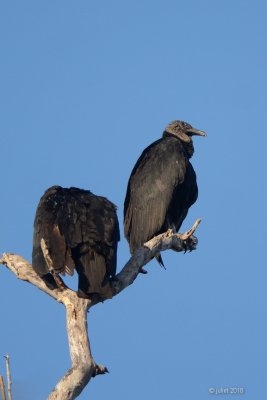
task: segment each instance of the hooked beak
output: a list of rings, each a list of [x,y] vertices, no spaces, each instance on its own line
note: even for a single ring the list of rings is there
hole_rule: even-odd
[[[207,137],[207,134],[203,131],[193,128],[189,128],[186,132],[188,134],[192,136],[195,135],[206,137]]]

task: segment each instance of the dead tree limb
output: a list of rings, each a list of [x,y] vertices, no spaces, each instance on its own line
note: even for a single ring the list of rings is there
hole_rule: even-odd
[[[189,249],[190,251],[196,248],[197,242],[197,238],[193,236],[193,234],[202,220],[198,219],[190,230],[183,234],[175,234],[170,230],[153,238],[144,244],[144,247],[138,249],[122,269],[115,277],[111,283],[112,295],[116,295],[131,284],[133,283],[139,273],[141,268],[145,265],[158,253],[170,249],[179,252],[184,252]]]
[[[12,383],[11,377],[10,362],[10,358],[8,354],[5,357],[6,361],[6,365],[7,379],[7,386],[8,400],[12,400],[12,393],[11,389]]]
[[[9,253],[4,253],[0,263],[4,265],[20,279],[28,282],[34,285],[52,297],[59,302],[64,304],[66,309],[66,322],[70,354],[72,366],[58,383],[49,396],[47,400],[73,400],[79,395],[90,380],[94,376],[108,372],[106,367],[96,364],[93,358],[88,337],[87,324],[87,313],[90,307],[94,304],[88,299],[79,298],[74,290],[68,289],[63,290],[56,289],[52,290],[48,288],[44,282],[34,271],[30,264],[24,259],[21,256]],[[149,262],[157,253],[170,249],[180,252],[196,249],[197,241],[193,234],[201,220],[197,220],[193,227],[184,234],[175,234],[170,230],[155,237],[146,243],[142,248],[138,249],[122,269],[110,282],[110,292],[107,298],[111,298],[119,293],[133,283],[140,272],[141,268]]]
[[[6,397],[5,388],[3,376],[0,375],[0,385],[2,400],[6,400]]]

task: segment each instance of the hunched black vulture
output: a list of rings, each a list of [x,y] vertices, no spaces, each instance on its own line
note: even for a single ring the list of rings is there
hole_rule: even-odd
[[[109,279],[116,274],[117,244],[120,238],[118,222],[115,205],[105,198],[94,194],[90,191],[76,188],[63,188],[59,186],[53,186],[47,190],[41,198],[37,209],[34,224],[32,263],[34,269],[38,275],[42,277],[50,288],[58,287],[59,274],[73,274],[75,267],[78,274],[78,296],[88,298],[105,298]],[[41,244],[44,241],[50,258],[52,262],[52,269],[46,264]]]
[[[147,241],[153,237],[170,229],[177,232],[186,216],[191,205],[196,201],[198,194],[198,190],[195,172],[189,160],[192,156],[194,152],[192,137],[194,135],[206,136],[205,132],[196,129],[186,122],[180,121],[174,121],[165,128],[162,138],[154,142],[144,150],[133,168],[128,184],[124,207],[124,230],[125,236],[129,243],[131,255]],[[156,258],[163,265],[160,253]]]

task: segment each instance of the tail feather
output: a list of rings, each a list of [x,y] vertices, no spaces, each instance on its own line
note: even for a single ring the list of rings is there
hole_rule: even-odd
[[[103,298],[107,298],[109,289],[110,289],[109,284],[103,285],[107,280],[106,277],[107,272],[106,269],[106,262],[104,257],[93,250],[90,250],[84,254],[80,256],[78,262],[76,262],[76,268],[79,276],[78,287],[78,294],[82,297],[91,297],[96,294]]]

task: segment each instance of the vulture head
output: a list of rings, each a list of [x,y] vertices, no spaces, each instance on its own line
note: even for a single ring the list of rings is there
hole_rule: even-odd
[[[183,142],[184,147],[188,157],[192,156],[194,151],[192,137],[193,135],[200,136],[207,136],[205,132],[194,128],[188,123],[183,121],[176,120],[168,124],[163,133],[163,137],[168,137],[173,136],[179,139]]]

